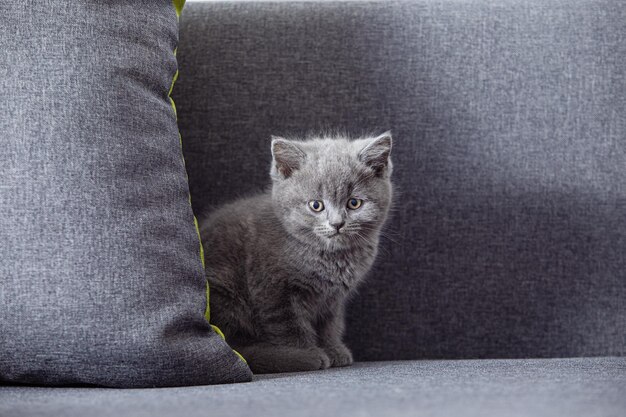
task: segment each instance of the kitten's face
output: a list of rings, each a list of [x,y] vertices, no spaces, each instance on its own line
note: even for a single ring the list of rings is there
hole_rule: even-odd
[[[379,232],[387,216],[391,200],[392,189],[390,180],[391,164],[389,157],[391,149],[391,135],[387,133],[375,138],[350,141],[345,139],[321,139],[299,142],[276,138],[272,143],[273,165],[272,169],[273,189],[272,196],[279,215],[288,231],[297,239],[326,250],[333,250],[368,244],[376,245]]]

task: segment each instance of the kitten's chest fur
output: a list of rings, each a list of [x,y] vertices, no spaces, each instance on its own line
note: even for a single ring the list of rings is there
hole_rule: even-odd
[[[356,289],[370,268],[376,255],[376,247],[370,245],[331,251],[317,250],[301,244],[295,244],[292,237],[285,236],[287,245],[280,249],[278,255],[282,255],[282,263],[276,267],[272,273],[273,277],[264,277],[263,281],[259,280],[253,270],[249,271],[247,278],[248,284],[254,296],[252,302],[260,300],[280,300],[289,297],[296,297],[299,304],[302,308],[301,313],[314,321],[318,318],[329,314],[338,305],[342,304],[352,291]],[[271,288],[267,287],[267,278],[273,279],[275,285]]]
[[[321,294],[328,293],[346,293],[351,291],[359,284],[370,267],[376,254],[376,247],[370,245],[330,251],[314,249],[302,245],[287,251],[291,267],[297,271],[293,276],[287,277],[287,283],[295,285],[302,284],[309,285],[315,289]]]

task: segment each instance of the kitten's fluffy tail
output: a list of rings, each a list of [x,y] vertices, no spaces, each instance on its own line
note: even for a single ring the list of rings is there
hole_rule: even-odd
[[[330,360],[323,350],[315,347],[307,348],[299,348],[295,347],[274,345],[266,343],[258,343],[250,345],[234,347],[247,361],[253,373],[270,373],[293,372],[319,370],[328,368],[330,365]]]

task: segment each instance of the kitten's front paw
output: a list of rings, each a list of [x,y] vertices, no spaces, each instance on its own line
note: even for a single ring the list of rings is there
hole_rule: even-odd
[[[278,359],[279,360],[278,365],[282,372],[314,371],[326,369],[331,366],[331,361],[327,354],[324,350],[317,347],[301,348],[292,348],[286,347]]]
[[[331,365],[331,360],[327,354],[326,352],[321,349],[316,348],[312,348],[312,352],[313,356],[318,358],[320,362],[320,367],[317,369],[325,369],[329,368],[332,364]]]
[[[339,367],[348,366],[353,363],[353,359],[352,355],[350,351],[344,344],[342,344],[324,348],[324,349],[330,360],[330,366],[335,367]]]

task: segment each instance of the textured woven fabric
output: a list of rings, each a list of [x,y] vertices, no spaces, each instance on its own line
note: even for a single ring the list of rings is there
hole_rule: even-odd
[[[93,384],[121,387],[163,386],[244,381],[250,378],[249,370],[202,318],[206,304],[205,286],[198,239],[189,202],[188,189],[174,110],[168,95],[177,66],[174,52],[178,39],[177,15],[172,0],[120,2],[116,1],[38,1],[4,0],[0,5],[0,162],[0,381],[45,384]]]
[[[248,384],[143,390],[69,389],[62,388],[0,387],[0,415],[15,417],[131,417],[185,416],[190,417],[222,416],[237,417],[317,417],[321,416],[344,417],[478,416],[515,417],[623,417],[626,413],[626,358],[582,358],[578,359],[425,361],[358,363],[352,367],[305,373],[255,376],[253,383]]]
[[[350,308],[347,339],[359,360],[425,358],[626,355],[626,74],[626,2],[586,0],[514,1],[510,0],[418,1],[402,2],[243,2],[193,3],[183,15],[179,55],[182,72],[176,94],[194,204],[197,213],[268,185],[270,134],[288,135],[321,128],[342,128],[353,134],[391,129],[394,137],[395,210],[376,266]]]

